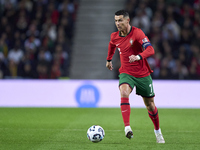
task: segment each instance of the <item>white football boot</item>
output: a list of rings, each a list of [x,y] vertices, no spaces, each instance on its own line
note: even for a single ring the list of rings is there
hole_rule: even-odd
[[[133,134],[132,130],[130,126],[126,126],[125,129],[125,136],[130,139],[133,138]]]
[[[156,137],[157,143],[165,143],[165,141],[161,132],[161,129],[157,130],[154,129],[154,132]]]

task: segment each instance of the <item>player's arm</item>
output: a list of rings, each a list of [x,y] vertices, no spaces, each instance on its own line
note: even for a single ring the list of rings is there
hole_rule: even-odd
[[[143,42],[142,46],[143,48],[143,52],[139,54],[140,59],[150,57],[148,56],[154,55],[155,52],[154,49],[151,44],[148,38],[149,37],[146,37],[141,40],[145,41],[147,42]]]
[[[112,58],[115,52],[116,47],[110,40],[108,47],[108,54],[107,58],[106,67],[110,70],[114,69],[113,68],[112,63]]]
[[[143,52],[142,52],[137,55],[133,55],[129,56],[129,62],[132,62],[140,60],[148,57],[154,54],[155,53],[154,49],[151,44],[148,38],[143,32],[142,30],[139,30],[137,36],[138,34],[137,40],[141,45],[143,49]]]

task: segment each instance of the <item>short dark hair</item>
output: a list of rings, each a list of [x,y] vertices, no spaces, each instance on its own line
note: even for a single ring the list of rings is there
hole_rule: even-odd
[[[129,17],[129,13],[125,10],[120,10],[116,12],[115,13],[116,16],[123,15],[123,17]]]

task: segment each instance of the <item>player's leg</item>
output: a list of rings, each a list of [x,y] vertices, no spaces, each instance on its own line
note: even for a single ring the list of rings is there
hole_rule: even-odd
[[[131,110],[129,102],[129,96],[134,86],[134,84],[131,76],[127,74],[123,73],[119,75],[119,87],[121,98],[121,107],[120,105],[121,109],[122,117],[124,122],[125,128],[125,134],[127,138],[131,139],[133,137],[133,133],[130,126],[130,116]]]
[[[159,117],[157,107],[155,105],[154,101],[154,97],[149,98],[145,97],[143,97],[144,102],[146,107],[148,111],[149,116],[152,121],[154,125],[154,131],[156,136],[157,142],[158,143],[165,143],[165,141],[161,132],[161,130],[159,124]]]
[[[148,111],[149,115],[149,116],[151,119],[154,125],[155,130],[158,130],[159,128],[159,121],[158,112],[154,102],[154,91],[153,87],[152,80],[151,76],[146,76],[148,77],[138,78],[134,79],[136,80],[136,93],[142,96],[146,107]]]
[[[149,98],[145,97],[143,97],[144,102],[146,107],[148,111],[149,116],[151,119],[154,125],[154,129],[157,130],[159,130],[160,126],[159,128],[159,120],[158,111],[155,105],[154,101],[154,97]]]
[[[129,96],[132,90],[132,88],[130,88],[129,84],[121,84],[119,88],[120,89],[121,101],[121,109],[122,117],[124,122],[125,128],[125,134],[127,138],[131,139],[133,137],[133,133],[130,126],[130,114],[131,110],[129,100]]]
[[[132,90],[128,84],[121,84],[119,88],[120,89],[121,101],[121,111],[125,127],[126,126],[130,126],[130,120],[129,122],[130,118],[130,111],[131,111],[130,109],[129,96]]]
[[[154,131],[156,135],[157,142],[160,143],[164,143],[164,140],[162,135],[161,132],[159,125],[159,119],[157,107],[155,105],[154,100],[154,96],[155,96],[153,87],[152,80],[151,76],[147,76],[147,77],[140,78],[136,78],[136,92],[137,94],[142,96],[146,107],[148,111],[149,116],[152,121],[154,125]],[[158,135],[160,136],[157,136]]]

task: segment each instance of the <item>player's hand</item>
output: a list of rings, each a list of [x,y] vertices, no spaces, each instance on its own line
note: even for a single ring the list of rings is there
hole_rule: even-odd
[[[108,62],[107,60],[106,65],[106,66],[109,70],[113,70],[112,61]]]
[[[132,63],[132,62],[140,60],[140,57],[137,55],[133,55],[129,56],[129,62]]]

